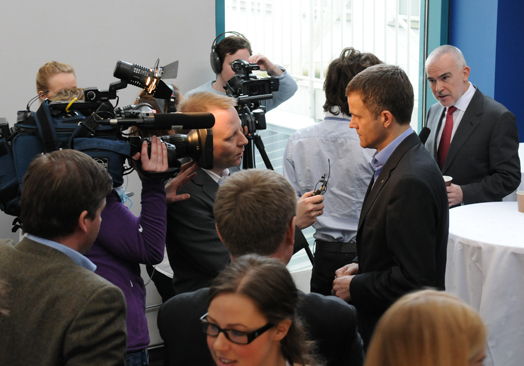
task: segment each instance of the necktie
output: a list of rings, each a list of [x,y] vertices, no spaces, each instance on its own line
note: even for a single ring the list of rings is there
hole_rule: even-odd
[[[441,138],[438,151],[438,160],[440,169],[442,170],[446,159],[450,144],[453,127],[453,114],[457,109],[456,107],[452,106],[448,107],[445,124]]]

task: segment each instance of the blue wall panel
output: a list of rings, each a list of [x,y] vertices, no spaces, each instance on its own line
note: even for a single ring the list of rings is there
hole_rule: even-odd
[[[450,31],[449,40],[451,44],[461,49],[466,59],[467,64],[471,67],[470,81],[474,84],[484,93],[494,98],[495,90],[495,70],[497,46],[497,0],[485,0],[481,1],[475,0],[451,0],[450,5]]]
[[[476,85],[482,92],[492,97],[504,105],[516,115],[519,129],[519,140],[524,143],[524,109],[520,107],[524,98],[520,88],[524,83],[524,75],[522,71],[524,64],[524,23],[521,18],[524,13],[524,1],[508,0],[450,0],[449,43],[461,49],[471,70],[470,81]]]
[[[499,0],[498,12],[497,51],[497,59],[495,73],[495,99],[501,102],[516,115],[519,132],[519,140],[524,143],[524,108],[522,108],[524,98],[524,94],[521,89],[524,84],[524,23],[522,18],[524,14],[524,1],[508,0]]]

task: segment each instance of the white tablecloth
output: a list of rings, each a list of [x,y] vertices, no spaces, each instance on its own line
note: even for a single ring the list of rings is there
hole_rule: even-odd
[[[494,202],[461,206],[450,210],[450,221],[446,278],[446,290],[454,294],[479,311],[488,329],[488,336],[485,366],[524,366],[524,213],[517,212],[517,202]]]

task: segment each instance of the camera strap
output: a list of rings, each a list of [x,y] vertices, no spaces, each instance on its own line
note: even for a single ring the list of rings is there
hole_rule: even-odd
[[[180,171],[180,167],[169,167],[166,171],[162,172],[156,172],[144,171],[142,168],[141,164],[135,164],[134,168],[141,176],[149,179],[158,180],[166,180],[174,177]]]
[[[41,105],[37,111],[35,120],[39,134],[41,138],[44,145],[44,152],[48,153],[53,151],[58,150],[59,146],[55,128],[53,124],[49,123],[52,119],[49,108],[48,100],[44,100]]]

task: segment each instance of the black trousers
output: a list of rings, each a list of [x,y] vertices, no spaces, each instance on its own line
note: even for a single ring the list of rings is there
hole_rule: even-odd
[[[153,281],[161,297],[163,302],[165,302],[169,299],[175,295],[173,287],[171,278],[155,270],[153,266],[149,265],[146,265],[146,269],[149,275]]]
[[[331,291],[333,286],[333,282],[336,270],[352,262],[356,256],[356,243],[330,243],[323,241],[317,239],[314,257],[314,264],[312,270],[312,275],[310,283],[310,290],[313,292],[325,295],[331,295]]]

